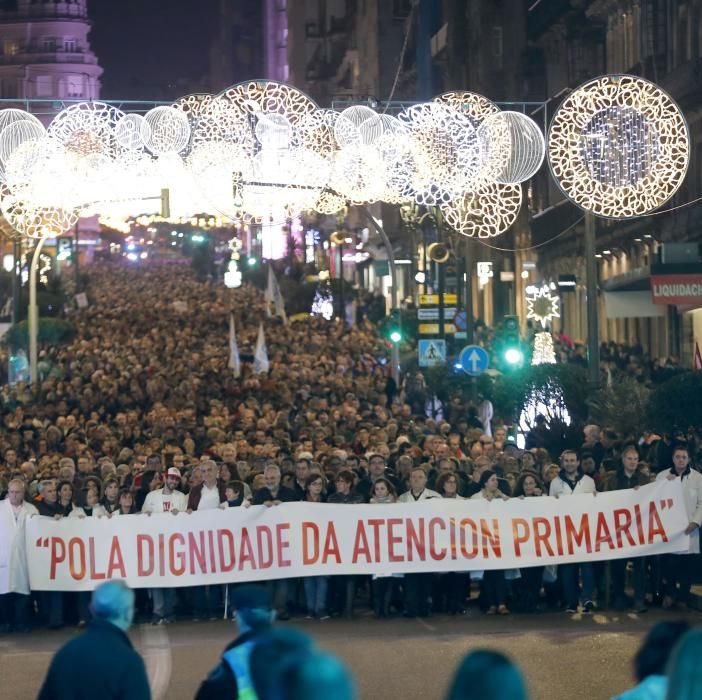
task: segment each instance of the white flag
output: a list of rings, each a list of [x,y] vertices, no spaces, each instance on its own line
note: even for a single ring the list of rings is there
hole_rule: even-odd
[[[257,340],[254,355],[254,374],[267,373],[269,370],[269,362],[262,322],[259,327]]]
[[[241,375],[240,357],[235,332],[235,323],[233,314],[230,314],[229,342],[230,350],[229,363],[228,365],[233,371],[234,378],[239,378]]]
[[[280,316],[287,325],[287,317],[284,302],[280,288],[272,268],[269,264],[268,271],[268,282],[264,298],[266,302],[266,308],[268,317],[270,317],[270,304],[273,303],[276,316]]]

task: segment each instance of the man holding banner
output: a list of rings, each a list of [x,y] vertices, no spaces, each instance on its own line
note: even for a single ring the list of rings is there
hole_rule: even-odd
[[[685,507],[689,523],[684,533],[690,536],[688,552],[665,555],[664,574],[665,581],[663,607],[670,608],[677,604],[687,607],[692,583],[692,569],[690,561],[679,554],[700,554],[700,542],[699,529],[702,524],[702,474],[691,468],[689,450],[687,446],[679,445],[673,449],[673,468],[658,473],[657,480],[680,480],[683,487]]]
[[[591,562],[559,565],[559,577],[561,581],[566,607],[566,612],[573,613],[577,612],[579,601],[582,605],[582,611],[589,614],[594,608],[593,596],[594,592],[594,577],[593,566]],[[580,464],[577,454],[574,450],[565,450],[561,456],[561,470],[558,476],[551,481],[549,495],[555,497],[588,494],[596,495],[596,486],[594,480],[580,470]],[[581,592],[579,580],[582,576],[582,590]]]
[[[25,525],[26,519],[38,514],[37,508],[24,500],[25,492],[25,484],[21,479],[15,478],[8,483],[8,496],[0,504],[0,631],[29,631],[29,596],[30,592],[25,545]]]

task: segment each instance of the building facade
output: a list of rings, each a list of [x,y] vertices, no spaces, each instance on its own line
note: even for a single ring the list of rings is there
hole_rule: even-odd
[[[3,3],[0,8],[0,99],[97,99],[100,95],[100,77],[103,71],[89,44],[90,21],[87,13],[86,0],[66,0],[62,2],[40,2],[36,0],[11,0]]]

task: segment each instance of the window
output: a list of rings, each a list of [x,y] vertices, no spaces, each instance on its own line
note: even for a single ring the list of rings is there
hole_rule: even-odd
[[[53,85],[51,76],[45,75],[36,76],[35,85],[35,96],[40,98],[45,97],[51,97]]]
[[[12,39],[8,39],[3,41],[3,53],[8,56],[13,56],[19,53],[19,45],[17,41]]]
[[[75,38],[64,38],[63,43],[63,51],[71,53],[75,53],[77,49],[77,42]]]
[[[83,96],[83,81],[82,76],[68,76],[66,80],[66,96],[70,98],[79,98]]]
[[[56,39],[52,37],[43,37],[41,40],[41,48],[43,52],[52,52],[56,51]]]

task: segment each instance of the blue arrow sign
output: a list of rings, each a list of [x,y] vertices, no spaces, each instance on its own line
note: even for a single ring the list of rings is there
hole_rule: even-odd
[[[459,357],[459,363],[464,371],[470,376],[478,376],[484,373],[489,368],[489,357],[487,352],[482,347],[475,345],[468,345],[461,350]]]

